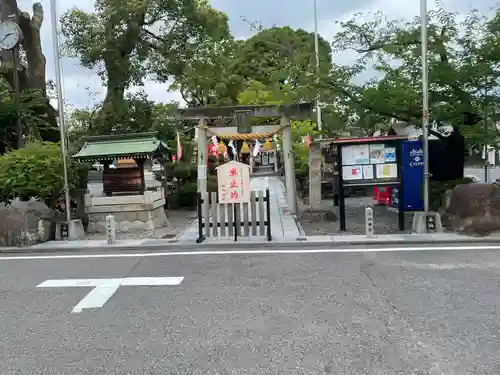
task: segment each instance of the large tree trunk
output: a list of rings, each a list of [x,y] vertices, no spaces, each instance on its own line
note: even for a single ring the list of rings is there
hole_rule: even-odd
[[[12,20],[17,23],[21,28],[23,35],[23,39],[20,45],[20,49],[24,54],[24,59],[18,67],[19,86],[20,91],[29,90],[39,90],[46,99],[47,104],[46,109],[40,116],[46,116],[50,124],[54,129],[41,132],[42,139],[49,141],[58,141],[59,137],[57,129],[57,123],[56,119],[57,113],[50,104],[49,100],[46,96],[46,60],[42,50],[40,34],[40,30],[44,19],[44,13],[41,3],[33,3],[33,17],[27,12],[22,12],[18,7],[17,0],[0,0],[0,21]],[[14,84],[13,73],[14,69],[13,62],[13,56],[11,51],[0,51],[0,73],[13,88]]]
[[[107,47],[104,56],[104,60],[107,78],[107,86],[106,95],[101,108],[97,116],[97,120],[101,123],[101,131],[105,134],[111,134],[116,124],[121,122],[128,112],[127,104],[125,100],[125,90],[129,87],[131,79],[131,73],[130,60],[133,52],[140,40],[141,28],[144,24],[145,15],[148,8],[146,6],[143,11],[136,16],[136,18],[128,21],[127,28],[122,32],[120,36],[107,40]],[[109,19],[105,24],[107,36],[115,34],[115,29],[116,25]]]

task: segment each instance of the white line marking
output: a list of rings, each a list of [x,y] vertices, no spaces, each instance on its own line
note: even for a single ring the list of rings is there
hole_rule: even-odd
[[[73,279],[51,280],[47,280],[36,286],[39,287],[46,287],[50,288],[65,287],[95,287],[73,308],[72,313],[80,313],[83,309],[96,308],[102,307],[114,294],[118,290],[120,286],[165,286],[178,285],[183,281],[184,277],[133,277],[129,278],[95,279]]]
[[[73,308],[72,313],[78,313],[85,309],[102,307],[114,294],[120,286],[120,280],[114,281],[104,285],[98,285],[93,289]]]
[[[184,277],[132,277],[123,279],[122,286],[161,286],[165,285],[172,286],[179,285],[183,281]]]
[[[134,253],[89,254],[70,255],[30,256],[0,256],[0,261],[5,260],[35,260],[74,259],[124,258],[178,256],[199,255],[203,256],[216,255],[263,255],[297,254],[332,253],[352,253],[375,252],[392,252],[415,251],[457,251],[486,250],[500,250],[500,246],[448,246],[442,247],[438,246],[418,247],[409,247],[359,248],[350,248],[314,249],[292,250],[287,249],[267,250],[230,250],[226,251],[222,250],[206,251],[164,252]]]

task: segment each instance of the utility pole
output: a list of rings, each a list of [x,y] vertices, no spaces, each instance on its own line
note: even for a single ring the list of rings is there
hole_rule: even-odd
[[[319,88],[320,80],[320,73],[319,46],[318,23],[317,0],[313,0],[314,6],[313,4],[314,14],[314,41],[316,64],[316,77],[317,87],[316,102],[316,106],[317,126],[319,131],[323,130],[322,129],[322,120],[320,102]]]
[[[24,146],[23,131],[23,127],[22,123],[20,105],[21,107],[21,97],[19,79],[19,69],[20,65],[19,54],[19,46],[17,45],[12,51],[13,75],[13,86],[15,98],[16,114],[16,130],[17,148],[20,149]]]
[[[64,110],[64,104],[62,90],[62,86],[61,65],[59,49],[58,21],[56,5],[56,0],[51,0],[51,12],[52,34],[54,49],[55,70],[56,76],[56,84],[58,108],[61,152],[63,161],[63,172],[65,197],[66,215],[66,219],[69,223],[72,219],[71,210],[71,206],[69,185],[68,176],[68,157],[66,147],[66,134]]]
[[[487,89],[485,85],[484,96],[484,103],[483,107],[484,115],[483,113],[484,121],[484,130],[485,136],[484,153],[485,157],[484,172],[484,182],[488,184],[489,177],[488,179],[489,172],[488,174],[489,168],[488,147],[487,140],[486,142],[488,129],[487,122],[487,116],[488,118],[487,111],[488,106],[487,99]]]
[[[429,115],[428,92],[428,29],[427,6],[427,0],[420,0],[421,37],[421,59],[422,81],[422,122],[423,140],[424,184],[423,200],[424,202],[424,214],[427,215],[429,211],[429,182],[428,137]]]

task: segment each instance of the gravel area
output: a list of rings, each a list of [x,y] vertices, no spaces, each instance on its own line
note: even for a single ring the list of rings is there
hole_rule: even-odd
[[[332,235],[365,234],[365,207],[370,206],[374,208],[375,234],[391,234],[400,233],[398,229],[398,213],[382,205],[373,205],[373,197],[351,197],[346,199],[346,220],[347,232],[340,232],[339,211],[339,207],[333,206],[333,200],[325,201],[325,211],[331,211],[335,214],[336,220],[332,221],[324,220],[324,215],[320,213],[317,214],[308,212],[306,206],[299,204],[300,213],[300,222],[306,234],[310,236],[315,235]],[[413,213],[407,213],[405,216],[405,233],[410,233],[412,227]]]
[[[184,231],[191,223],[197,219],[197,215],[195,210],[190,210],[177,209],[173,210],[164,210],[171,225],[170,227],[160,228],[154,231],[135,232],[123,233],[117,233],[117,239],[138,239],[161,238],[172,238]],[[106,239],[106,234],[86,234],[86,239],[95,240]]]

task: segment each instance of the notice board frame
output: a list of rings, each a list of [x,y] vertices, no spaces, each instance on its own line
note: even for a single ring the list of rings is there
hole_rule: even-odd
[[[351,187],[372,187],[376,186],[385,187],[398,187],[400,196],[403,196],[404,188],[402,165],[402,141],[407,140],[407,137],[397,136],[379,136],[381,137],[358,138],[350,138],[338,139],[333,142],[337,148],[337,154],[339,169],[338,191],[339,195],[339,208],[340,232],[346,232],[345,189]],[[371,145],[373,144],[384,144],[387,146],[394,147],[396,151],[397,178],[380,180],[375,178],[368,180],[356,180],[346,183],[344,180],[343,171],[342,148],[358,145]],[[398,228],[400,232],[405,230],[404,200],[400,199],[398,203]]]

